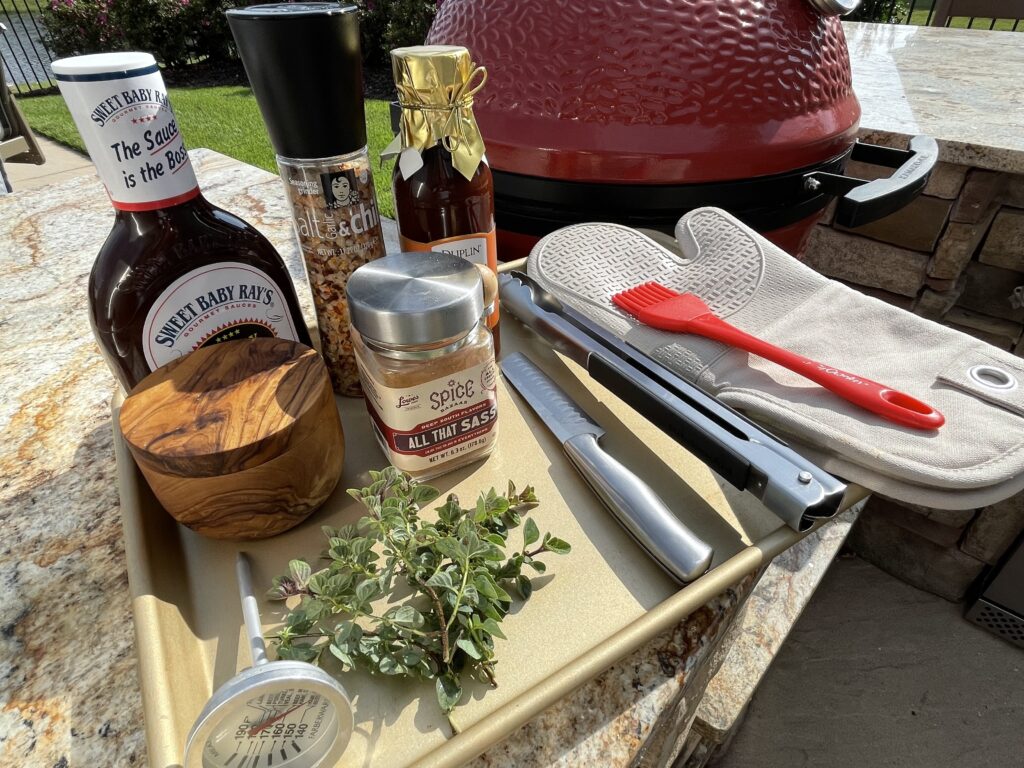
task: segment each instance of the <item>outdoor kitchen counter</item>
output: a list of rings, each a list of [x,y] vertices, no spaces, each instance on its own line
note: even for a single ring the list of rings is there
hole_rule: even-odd
[[[908,137],[922,133],[934,137],[939,142],[941,162],[1016,173],[1024,173],[1024,101],[1021,97],[1021,83],[1024,76],[1024,37],[1018,33],[846,22],[844,26],[852,64],[854,87],[862,108],[860,136],[871,141],[903,146]]]
[[[109,405],[113,382],[87,327],[87,271],[110,225],[111,212],[97,179],[87,173],[61,184],[0,199],[0,357],[2,441],[0,445],[0,518],[3,526],[0,577],[0,765],[27,768],[147,765],[135,649],[114,468]],[[1018,173],[1024,172],[1024,108],[1017,85],[1024,77],[1024,38],[1007,33],[884,26],[846,23],[857,91],[863,108],[860,134],[874,141],[897,144],[918,132],[936,137],[945,163]],[[479,759],[476,765],[659,765],[695,710],[687,692],[703,688],[699,677],[715,667],[707,660],[743,593],[732,589],[668,634],[645,646],[556,705]],[[805,574],[823,572],[850,525],[846,515],[803,545],[777,558],[770,601],[751,603],[746,643],[755,645],[733,664],[741,673],[712,688],[703,710],[738,713],[817,582]],[[211,199],[251,220],[282,250],[295,276],[302,274],[276,177],[212,153],[196,153],[200,177]],[[767,614],[768,606],[786,603],[785,619]]]
[[[111,211],[97,178],[89,172],[60,184],[0,198],[0,308],[0,374],[4,392],[0,407],[4,438],[0,445],[0,507],[3,524],[0,606],[0,765],[26,768],[108,767],[147,765],[132,618],[116,484],[109,406],[115,382],[100,356],[89,329],[86,292],[90,264],[110,226]],[[661,765],[673,751],[721,654],[717,643],[755,579],[750,577],[548,710],[476,761],[475,765]],[[279,247],[296,278],[302,271],[276,176],[202,149],[192,154],[200,180],[210,199],[250,219]],[[787,621],[768,621],[756,643],[770,649],[778,645],[848,532],[854,515],[848,513],[775,561],[777,604],[790,605]],[[387,237],[394,246],[395,224],[387,221]]]

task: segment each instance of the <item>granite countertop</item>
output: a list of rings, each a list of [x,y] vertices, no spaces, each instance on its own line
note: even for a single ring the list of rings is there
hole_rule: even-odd
[[[110,226],[111,211],[95,175],[87,173],[61,184],[0,199],[0,373],[4,394],[0,407],[5,439],[0,446],[0,507],[4,533],[0,565],[0,764],[30,768],[146,765],[146,758],[109,418],[113,379],[100,357],[88,327],[86,289],[88,270]],[[1024,172],[1024,105],[1005,72],[1024,72],[1024,48],[1013,34],[847,23],[846,27],[857,92],[863,108],[861,134],[870,140],[896,144],[919,132],[939,140],[943,161]],[[670,759],[695,712],[694,691],[702,691],[724,650],[718,642],[755,580],[751,577],[584,686],[478,759],[474,765],[659,765]],[[746,701],[759,674],[749,671],[773,654],[815,584],[853,521],[848,515],[775,561],[775,576],[761,584],[767,599],[750,601],[747,622],[757,626],[732,648],[741,657],[712,685],[701,715],[713,729]],[[194,153],[207,196],[252,221],[281,249],[296,280],[303,275],[276,177],[212,152]],[[786,618],[768,618],[769,606],[787,605]]]
[[[862,106],[861,133],[865,139],[905,146],[905,139],[920,133],[934,137],[940,145],[940,161],[1017,173],[1024,172],[1024,99],[1021,94],[1021,82],[1024,77],[1024,35],[1018,33],[846,22],[844,26],[851,58],[855,91]]]
[[[0,420],[6,438],[0,445],[0,504],[4,533],[0,561],[0,714],[0,765],[23,768],[85,766],[112,768],[147,764],[132,620],[116,484],[109,405],[115,384],[94,343],[88,324],[86,289],[89,269],[111,225],[112,212],[98,179],[90,172],[55,185],[0,198],[0,260],[5,278],[0,284],[0,379],[3,383]],[[592,681],[479,758],[476,765],[583,765],[624,766],[643,763],[653,743],[669,750],[714,669],[712,657],[739,604],[754,585],[753,575]],[[192,153],[205,194],[215,203],[239,213],[260,228],[280,250],[297,282],[305,279],[276,176],[207,150]],[[852,521],[845,519],[826,527],[814,540],[821,570],[829,563]],[[765,630],[766,643],[789,629]],[[394,222],[386,222],[386,239],[395,240]]]
[[[100,357],[88,327],[86,289],[88,270],[110,226],[111,210],[95,175],[87,173],[50,187],[0,198],[0,380],[3,384],[0,417],[6,439],[0,445],[0,512],[4,530],[0,567],[0,765],[23,768],[146,765],[146,757],[109,417],[113,379]],[[1007,72],[1024,72],[1024,38],[1004,33],[846,23],[855,87],[863,108],[861,135],[869,140],[898,145],[917,132],[936,137],[943,161],[1024,173],[1024,103]],[[719,641],[755,580],[751,577],[584,686],[478,759],[474,766],[661,765],[670,760],[697,709],[692,693],[702,691],[724,651]],[[847,515],[775,562],[775,576],[761,584],[767,598],[749,602],[747,625],[756,624],[730,652],[736,659],[711,688],[701,716],[711,728],[723,727],[751,694],[749,690],[786,633],[817,581],[804,574],[822,573],[853,521]],[[304,276],[276,176],[202,149],[194,154],[201,182],[210,199],[252,221],[279,247],[297,281]],[[769,606],[787,605],[787,616],[767,618]],[[389,222],[388,240],[395,241],[394,224]]]

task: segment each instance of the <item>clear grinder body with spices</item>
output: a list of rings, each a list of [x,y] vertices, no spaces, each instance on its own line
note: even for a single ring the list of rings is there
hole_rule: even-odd
[[[497,439],[497,378],[493,342],[484,317],[483,283],[479,269],[464,258],[441,252],[392,254],[357,269],[347,286],[354,349],[375,434],[391,464],[419,479],[434,477],[491,454]]]
[[[360,393],[346,310],[345,285],[356,267],[384,255],[385,249],[368,150],[363,101],[362,67],[357,6],[334,3],[281,3],[228,10],[227,18],[274,148],[312,292],[320,333],[321,348],[336,392],[352,396]]]

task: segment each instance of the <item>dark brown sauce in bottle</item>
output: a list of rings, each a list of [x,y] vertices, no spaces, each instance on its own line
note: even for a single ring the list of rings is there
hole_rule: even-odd
[[[494,198],[492,173],[485,159],[480,162],[472,178],[467,180],[455,169],[450,152],[439,144],[421,153],[424,166],[409,178],[404,178],[397,162],[393,172],[393,195],[403,251],[433,250],[444,240],[444,250],[496,269]],[[487,320],[494,337],[495,347],[499,346],[498,313],[496,307]]]
[[[127,391],[153,370],[144,347],[149,342],[155,351],[162,346],[153,339],[176,343],[174,353],[230,340],[279,335],[312,345],[290,277],[277,251],[256,229],[238,217],[215,206],[200,195],[184,203],[162,209],[143,211],[116,210],[115,223],[95,262],[89,280],[90,316],[92,328],[108,363]],[[187,284],[169,298],[177,311],[156,321],[146,339],[147,319],[171,285],[185,276]],[[216,322],[203,324],[187,338],[174,337],[200,323],[207,314]],[[259,273],[269,279],[283,295],[274,298],[270,284]],[[251,268],[252,272],[232,266],[236,264]],[[270,310],[265,302],[270,291]],[[268,315],[281,320],[268,322]],[[156,362],[162,362],[166,349]],[[200,276],[188,281],[190,274]],[[189,282],[197,286],[190,291]]]
[[[90,321],[104,357],[123,387],[128,391],[152,371],[203,346],[260,336],[274,336],[311,344],[287,269],[272,245],[247,222],[209,203],[202,195],[160,72],[152,55],[140,52],[117,52],[60,59],[51,63],[58,85],[116,212],[113,227],[98,255],[89,279]]]

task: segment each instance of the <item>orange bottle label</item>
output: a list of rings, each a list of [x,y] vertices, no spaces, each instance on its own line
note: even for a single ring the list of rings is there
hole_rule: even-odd
[[[496,272],[497,266],[496,230],[492,228],[489,232],[461,235],[424,243],[400,235],[400,243],[403,251],[424,252],[443,252],[463,257],[472,262],[488,266],[491,270]],[[488,318],[488,325],[492,330],[498,323],[498,306],[495,300],[494,310]]]

